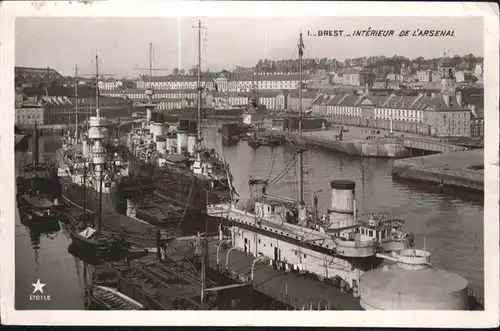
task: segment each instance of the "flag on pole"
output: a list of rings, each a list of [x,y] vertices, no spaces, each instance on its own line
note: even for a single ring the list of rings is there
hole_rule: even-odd
[[[212,77],[213,84],[216,91],[219,92],[218,86],[214,77]]]
[[[302,33],[300,33],[299,44],[298,46],[299,50],[299,56],[302,57],[303,55],[303,51],[305,48],[304,44],[303,43]]]
[[[218,86],[215,80],[215,78],[211,77],[211,82],[212,80],[214,88],[218,93],[219,91]],[[208,86],[208,81],[206,81],[203,89],[206,90],[207,90]]]

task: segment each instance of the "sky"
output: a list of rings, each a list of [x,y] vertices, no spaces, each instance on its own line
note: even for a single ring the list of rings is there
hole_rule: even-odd
[[[209,68],[213,71],[232,68],[238,65],[252,67],[262,58],[274,60],[296,58],[299,32],[304,34],[304,58],[335,58],[339,60],[367,56],[392,56],[396,54],[412,58],[420,56],[427,58],[442,56],[445,50],[451,55],[472,53],[476,56],[483,56],[483,19],[479,17],[270,17],[206,17],[202,18],[192,17],[111,17],[17,17],[15,31],[15,56],[16,66],[45,67],[50,66],[64,75],[73,75],[76,64],[80,73],[89,75],[95,72],[93,61],[97,50],[100,60],[100,73],[131,78],[148,72],[134,69],[149,68],[149,42],[154,44],[154,67],[161,70],[155,71],[155,75],[170,74],[173,68],[189,68],[197,63],[197,30],[193,28],[199,18],[207,29],[202,29],[202,70]],[[394,30],[394,37],[329,37],[309,36],[319,29],[344,30],[344,34],[350,34],[354,30],[368,30]],[[398,37],[400,30],[454,30],[454,37]]]

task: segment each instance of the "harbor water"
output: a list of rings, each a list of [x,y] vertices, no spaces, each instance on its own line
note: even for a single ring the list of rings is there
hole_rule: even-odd
[[[415,234],[415,245],[431,252],[433,266],[456,272],[468,279],[469,283],[481,296],[484,292],[483,196],[473,193],[468,193],[419,184],[397,181],[391,177],[392,159],[363,159],[313,148],[304,155],[305,181],[305,199],[312,200],[314,192],[318,198],[320,212],[326,212],[330,202],[330,181],[336,179],[349,179],[356,182],[356,197],[360,214],[392,213],[396,217],[406,220],[405,230]],[[83,286],[84,280],[83,263],[67,252],[71,241],[63,223],[58,229],[30,229],[22,225],[16,216],[15,260],[16,264],[15,309],[84,309],[84,297]],[[230,165],[234,178],[234,185],[242,202],[250,196],[248,184],[249,175],[255,178],[281,178],[266,191],[271,194],[294,198],[298,196],[297,183],[297,167],[292,167],[288,173],[281,174],[281,170],[290,162],[294,153],[293,147],[289,146],[251,148],[244,140],[231,147],[223,146],[216,127],[204,130],[204,138],[207,145],[220,151]],[[50,133],[43,136],[45,157],[54,158],[61,139],[60,134]],[[50,300],[33,300],[33,285],[38,279],[45,284],[44,294],[50,295]],[[26,153],[16,151],[16,162],[26,157]]]

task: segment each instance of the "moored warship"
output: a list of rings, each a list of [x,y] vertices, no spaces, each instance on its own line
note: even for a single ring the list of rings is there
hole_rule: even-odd
[[[122,200],[126,199],[127,189],[133,186],[129,180],[129,174],[128,155],[119,154],[120,146],[109,140],[106,118],[100,115],[99,104],[99,92],[96,91],[96,115],[89,118],[89,130],[83,133],[81,138],[76,132],[75,139],[68,135],[64,141],[62,148],[57,151],[58,175],[61,185],[63,203],[82,210],[84,222],[88,221],[86,215],[95,213],[99,218],[97,227],[106,230],[118,233],[126,240],[137,246],[148,247],[155,247],[155,227],[128,216],[120,214]],[[98,78],[98,59],[96,55],[96,70]]]
[[[153,111],[156,107],[152,99],[154,92],[150,87],[146,92],[149,102],[143,105],[147,112],[146,118],[138,128],[133,128],[129,133],[127,139],[128,148],[134,159],[130,166],[131,175],[139,177],[152,177],[156,195],[168,201],[205,213],[207,204],[231,200],[236,193],[232,185],[232,177],[229,166],[221,155],[214,149],[207,148],[203,143],[201,128],[201,118],[202,96],[204,89],[201,80],[201,56],[198,56],[198,86],[197,121],[180,120],[177,126],[168,127],[165,123],[163,113]],[[199,33],[199,43],[201,38]]]

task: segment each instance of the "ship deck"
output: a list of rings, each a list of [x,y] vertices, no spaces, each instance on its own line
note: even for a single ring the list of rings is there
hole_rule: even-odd
[[[310,309],[317,310],[319,305],[320,309],[337,310],[362,310],[358,298],[354,298],[351,294],[342,293],[339,289],[304,276],[289,274],[276,270],[261,262],[257,262],[255,266],[254,275],[254,288],[260,292],[270,296],[275,299],[286,303],[298,310],[305,309]],[[229,257],[229,270],[239,273],[243,273],[250,274],[254,257],[238,250],[232,250]],[[211,267],[216,268],[218,242],[213,241],[209,243],[209,262]],[[219,252],[220,266],[224,269],[228,250],[221,247]]]
[[[125,240],[132,242],[134,245],[143,246],[148,248],[152,248],[156,247],[156,233],[159,229],[158,227],[124,215],[112,213],[108,214],[103,214],[103,218],[102,225],[103,229],[121,234]]]

